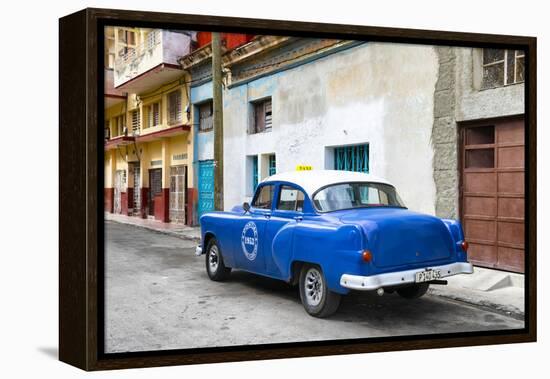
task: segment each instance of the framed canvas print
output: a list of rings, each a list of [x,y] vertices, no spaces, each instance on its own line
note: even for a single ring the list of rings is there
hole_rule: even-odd
[[[524,342],[536,341],[536,38],[526,37],[98,9],[86,9],[60,19],[60,360],[84,369],[93,370]]]

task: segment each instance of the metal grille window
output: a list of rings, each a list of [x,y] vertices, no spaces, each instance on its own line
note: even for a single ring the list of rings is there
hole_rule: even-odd
[[[161,194],[162,190],[162,169],[149,169],[149,182],[150,186],[149,193],[149,215],[154,216],[155,203],[155,197]]]
[[[133,133],[135,134],[139,134],[140,128],[140,110],[138,109],[131,111],[132,129]]]
[[[133,195],[133,214],[135,215],[139,215],[141,210],[141,197],[140,174],[140,168],[139,164],[134,164],[133,167],[133,178],[134,182],[133,184],[134,188]]]
[[[483,49],[483,56],[482,60],[483,68],[482,89],[492,88],[523,82],[525,70],[524,68],[525,62],[525,56],[523,51],[517,50],[487,49]]]
[[[199,131],[209,131],[213,129],[213,110],[212,101],[210,101],[199,105]]]
[[[338,147],[334,148],[334,166],[336,170],[340,170],[369,173],[369,147],[368,143],[363,145],[359,145]]]
[[[147,108],[147,127],[152,127],[156,126],[160,124],[160,102],[155,102],[157,103],[150,104]]]
[[[252,133],[260,133],[266,131],[271,130],[272,126],[272,103],[271,98],[265,100],[257,102],[253,104],[254,108],[254,124],[252,129]]]
[[[168,112],[169,124],[174,124],[182,121],[182,107],[181,90],[177,90],[172,92],[168,94]]]
[[[156,45],[160,43],[160,29],[156,29],[151,31],[147,34],[145,41],[145,48],[147,49],[151,49]]]
[[[269,176],[277,174],[276,173],[276,159],[275,154],[271,154],[273,155],[269,155],[269,165],[268,170]]]
[[[170,168],[170,199],[169,208],[170,220],[174,222],[181,223],[185,223],[185,166],[174,166]]]

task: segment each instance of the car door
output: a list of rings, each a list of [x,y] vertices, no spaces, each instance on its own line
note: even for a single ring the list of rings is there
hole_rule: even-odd
[[[277,249],[286,256],[290,256],[292,247],[293,229],[287,229],[284,233],[280,230],[289,223],[301,222],[304,214],[304,202],[305,196],[303,192],[296,187],[289,184],[281,184],[276,192],[276,199],[271,216],[266,225],[264,247],[267,273],[273,276],[280,276],[280,271],[274,259],[274,249]],[[275,237],[278,240],[274,241]]]
[[[271,216],[273,199],[275,184],[263,184],[258,187],[249,211],[244,214],[238,219],[236,227],[234,255],[237,267],[242,269],[260,274],[266,274],[265,269],[265,255],[264,251],[265,227],[267,222]]]

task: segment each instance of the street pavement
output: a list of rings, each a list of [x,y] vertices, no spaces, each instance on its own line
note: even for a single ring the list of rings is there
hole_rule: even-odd
[[[355,292],[344,297],[337,313],[328,319],[316,319],[306,314],[300,302],[297,288],[280,281],[264,278],[234,269],[229,280],[223,283],[210,281],[205,271],[204,256],[194,256],[195,241],[183,239],[130,225],[106,221],[105,226],[105,349],[106,353],[119,352],[292,342],[458,332],[523,328],[523,320],[503,313],[430,294],[415,300],[406,300],[393,293],[380,297],[374,294]]]

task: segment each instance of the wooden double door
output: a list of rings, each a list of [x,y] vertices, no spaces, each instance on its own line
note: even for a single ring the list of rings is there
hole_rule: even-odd
[[[525,174],[524,119],[519,117],[470,123],[461,126],[461,208],[461,217],[466,239],[469,243],[469,259],[475,265],[517,272],[524,272],[525,214]]]

